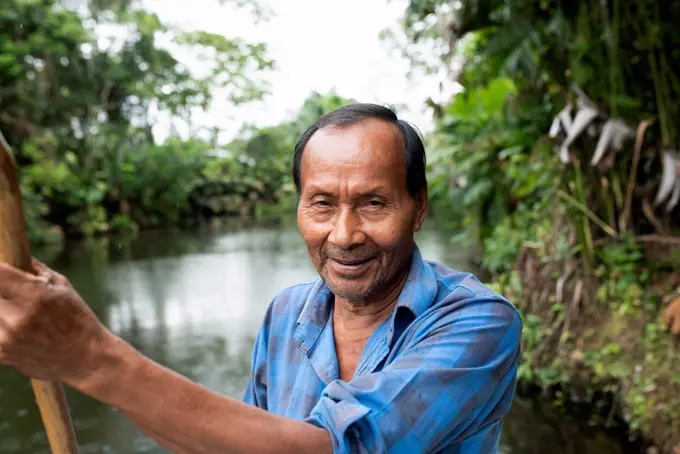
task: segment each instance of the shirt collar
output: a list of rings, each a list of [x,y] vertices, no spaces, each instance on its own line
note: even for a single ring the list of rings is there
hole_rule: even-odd
[[[390,319],[390,328],[389,335],[391,340],[394,333],[395,318],[400,308],[407,308],[415,319],[432,305],[437,293],[437,280],[433,269],[425,262],[417,245],[414,243],[411,258],[410,270]],[[331,302],[333,295],[322,279],[318,278],[311,290],[306,300],[302,311],[297,320],[298,326],[294,336],[297,343],[306,353],[313,346],[330,317],[332,306]]]
[[[397,312],[398,308],[403,307],[409,309],[416,318],[432,305],[437,293],[437,281],[434,271],[423,258],[418,247],[414,244],[411,260],[411,264],[408,276],[397,302],[394,312]]]

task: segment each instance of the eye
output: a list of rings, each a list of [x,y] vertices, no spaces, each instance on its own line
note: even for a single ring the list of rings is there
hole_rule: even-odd
[[[381,208],[385,206],[385,203],[382,201],[378,199],[372,199],[368,201],[367,204],[368,207],[373,209],[377,208]]]
[[[313,201],[312,202],[312,206],[318,208],[326,208],[331,206],[330,202],[328,200],[322,199],[318,199]]]

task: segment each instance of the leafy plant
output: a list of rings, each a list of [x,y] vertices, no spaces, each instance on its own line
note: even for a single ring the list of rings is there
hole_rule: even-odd
[[[674,291],[659,283],[672,278],[671,250],[680,243],[680,173],[680,106],[672,101],[680,95],[680,34],[676,25],[680,12],[678,3],[648,0],[589,2],[442,0],[410,0],[404,15],[405,55],[415,55],[414,67],[421,65],[427,55],[440,57],[441,72],[431,60],[427,70],[461,86],[462,93],[438,104],[429,99],[438,126],[428,139],[434,215],[460,230],[479,234],[482,245],[482,265],[492,272],[495,287],[522,308],[525,327],[519,378],[546,387],[573,385],[586,388],[587,400],[598,390],[613,392],[621,401],[620,412],[634,429],[656,425],[657,440],[667,449],[678,445],[679,414],[658,403],[677,392],[677,355],[660,319],[660,296]],[[666,309],[664,323],[678,327],[680,298]],[[497,102],[483,102],[494,92]],[[511,93],[498,89],[512,85]],[[648,334],[639,346],[642,332]]]

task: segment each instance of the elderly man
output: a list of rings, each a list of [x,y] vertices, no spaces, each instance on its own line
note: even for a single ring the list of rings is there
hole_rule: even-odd
[[[423,259],[413,239],[425,219],[428,205],[424,147],[417,133],[387,108],[369,104],[352,104],[322,117],[303,134],[295,150],[293,173],[299,194],[298,225],[320,279],[283,290],[270,304],[254,346],[252,371],[243,402],[218,395],[146,358],[106,328],[96,318],[65,278],[36,261],[37,277],[4,265],[0,266],[0,364],[10,365],[30,377],[59,381],[120,410],[162,445],[178,453],[493,453],[497,450],[503,420],[514,399],[522,322],[514,306],[469,275]]]

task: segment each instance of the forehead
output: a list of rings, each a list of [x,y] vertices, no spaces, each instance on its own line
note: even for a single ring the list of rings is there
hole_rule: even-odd
[[[402,136],[397,126],[381,120],[369,119],[348,127],[326,127],[316,132],[310,139],[306,146],[302,157],[300,178],[303,188],[310,184],[320,185],[337,183],[342,180],[350,184],[363,185],[373,182],[398,188],[405,185],[405,156]]]

